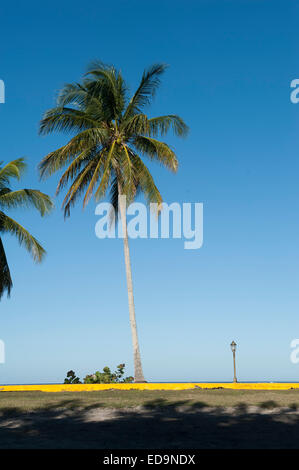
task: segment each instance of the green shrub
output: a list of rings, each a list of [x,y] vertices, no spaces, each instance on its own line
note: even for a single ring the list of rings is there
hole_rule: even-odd
[[[83,384],[98,384],[121,383],[131,383],[134,381],[134,377],[131,376],[123,378],[125,366],[125,364],[121,364],[117,366],[116,370],[113,374],[108,366],[104,367],[102,372],[97,371],[93,374],[86,375],[86,376],[83,380]],[[67,377],[64,382],[66,384],[78,384],[82,383],[79,378],[75,376],[75,372],[71,370],[67,373]]]
[[[130,383],[134,381],[134,378],[130,376],[123,379],[125,364],[121,364],[117,366],[117,369],[113,374],[108,366],[104,367],[102,372],[97,371],[93,374],[87,375],[84,379],[84,384],[95,384],[100,383],[98,384],[119,383]]]

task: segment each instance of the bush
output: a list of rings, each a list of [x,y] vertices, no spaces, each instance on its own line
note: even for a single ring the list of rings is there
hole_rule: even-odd
[[[131,383],[134,381],[134,377],[131,376],[123,378],[125,366],[125,364],[121,364],[117,366],[117,369],[113,374],[108,366],[104,367],[102,372],[97,371],[93,374],[87,375],[83,380],[83,384],[98,384],[121,383]],[[71,370],[67,373],[67,377],[64,382],[66,384],[78,384],[82,383],[79,378],[75,376],[75,372]]]
[[[130,376],[122,379],[124,372],[125,364],[121,364],[117,366],[117,369],[113,374],[108,366],[104,367],[102,372],[96,371],[94,374],[88,375],[84,378],[84,383],[89,384],[94,384],[101,383],[105,384],[112,383],[130,383],[134,381],[134,378]]]

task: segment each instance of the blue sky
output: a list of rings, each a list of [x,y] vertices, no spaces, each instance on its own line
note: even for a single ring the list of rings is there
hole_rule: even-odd
[[[133,92],[145,67],[157,61],[170,64],[156,99],[148,114],[175,113],[181,115],[190,127],[190,136],[183,141],[170,136],[167,140],[177,151],[181,167],[175,176],[155,164],[150,167],[166,202],[204,202],[204,244],[200,250],[184,250],[182,240],[133,240],[131,250],[137,319],[145,377],[150,381],[230,381],[232,376],[232,359],[229,344],[234,339],[237,343],[237,370],[239,381],[299,380],[299,366],[290,362],[290,341],[299,336],[298,285],[298,180],[299,106],[290,102],[290,81],[299,77],[298,51],[298,2],[268,0],[200,0],[184,2],[172,0],[95,2],[52,2],[5,2],[1,8],[0,75],[6,86],[6,103],[0,105],[0,159],[6,161],[25,156],[30,166],[20,186],[38,188],[54,197],[58,175],[44,182],[38,180],[37,163],[50,151],[66,142],[67,136],[38,137],[38,124],[43,112],[54,105],[55,95],[65,83],[80,80],[89,62],[96,58],[120,68]],[[33,212],[16,211],[12,214],[46,246],[47,257],[42,265],[34,265],[27,252],[19,247],[15,239],[5,236],[4,241],[14,283],[11,299],[2,299],[0,309],[0,338],[6,343],[6,364],[0,364],[0,383],[41,383],[62,382],[68,370],[73,369],[81,377],[107,365],[113,367],[125,361],[128,374],[133,374],[132,354],[122,240],[99,240],[93,232],[97,219],[93,200],[83,212],[80,204],[65,223],[60,209],[62,198],[57,198],[55,212],[43,220]]]

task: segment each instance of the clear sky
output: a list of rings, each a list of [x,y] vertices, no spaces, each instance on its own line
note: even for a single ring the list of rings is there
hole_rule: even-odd
[[[152,115],[175,113],[181,115],[190,127],[190,135],[185,141],[170,136],[167,140],[177,151],[181,167],[175,176],[156,164],[150,167],[166,202],[204,202],[204,244],[200,250],[184,250],[182,240],[131,240],[131,250],[137,319],[145,377],[150,381],[229,381],[232,377],[232,356],[229,345],[233,338],[237,343],[237,370],[239,381],[299,380],[299,364],[290,363],[290,341],[299,337],[298,286],[299,106],[290,102],[290,81],[299,77],[298,46],[299,3],[292,0],[190,0],[186,2],[171,0],[95,2],[68,1],[10,2],[4,0],[1,7],[0,77],[6,84],[6,103],[0,105],[0,159],[6,161],[25,156],[30,167],[20,186],[40,189],[54,197],[58,174],[45,182],[39,182],[37,164],[46,154],[66,142],[67,135],[38,136],[38,124],[43,112],[54,105],[55,95],[64,83],[80,80],[89,62],[96,58],[120,68],[133,92],[145,67],[156,62],[164,62],[170,65],[153,106],[148,112]],[[4,242],[14,284],[11,299],[2,299],[0,307],[0,338],[6,343],[6,364],[0,364],[0,383],[41,383],[62,382],[68,370],[72,369],[81,377],[107,365],[113,368],[124,361],[129,375],[133,374],[132,352],[122,240],[98,240],[94,230],[97,219],[93,200],[83,212],[80,204],[65,223],[60,209],[62,198],[57,198],[55,213],[43,219],[33,212],[17,211],[11,213],[45,245],[47,257],[42,265],[36,265],[13,237],[5,236]]]

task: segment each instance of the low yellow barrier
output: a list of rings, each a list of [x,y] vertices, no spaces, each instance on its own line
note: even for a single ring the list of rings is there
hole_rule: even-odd
[[[0,386],[0,392],[17,391],[41,391],[45,392],[86,391],[100,391],[112,389],[123,390],[184,390],[201,388],[202,389],[217,389],[217,388],[241,390],[278,390],[299,389],[299,383],[217,383],[123,383],[121,384],[65,384],[33,385],[6,385]]]

